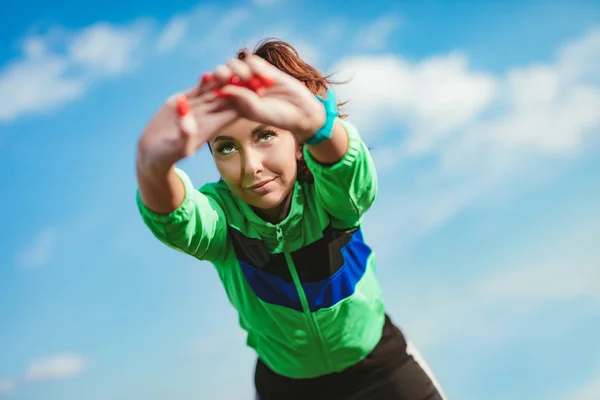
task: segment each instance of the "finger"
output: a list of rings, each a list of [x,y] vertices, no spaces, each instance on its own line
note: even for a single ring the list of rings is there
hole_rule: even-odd
[[[181,94],[185,96],[189,99],[197,96],[200,95],[200,85],[195,85],[195,86],[188,89],[181,93]]]
[[[167,107],[171,108],[174,110],[176,110],[177,105],[177,101],[178,97],[182,95],[182,93],[177,93],[168,97],[165,103]]]
[[[181,117],[185,117],[189,112],[190,110],[190,106],[188,100],[186,96],[180,96],[176,98],[177,105],[176,103],[178,115]]]
[[[247,82],[252,76],[249,66],[241,60],[236,58],[232,58],[227,64],[231,71],[234,76],[238,76],[243,82]],[[229,83],[235,84],[233,81]]]
[[[261,123],[265,117],[265,112],[263,102],[258,94],[248,88],[231,85],[227,85],[220,90],[220,95],[222,99],[227,99],[236,105],[236,107],[241,115],[247,118]]]
[[[213,92],[209,92],[199,97],[193,99],[189,99],[190,108],[194,113],[197,117],[203,114],[208,114],[220,111],[228,108],[232,109],[234,104],[226,98],[221,97],[217,97]]]
[[[191,108],[189,103],[187,97],[183,96],[178,96],[176,99],[176,107],[179,117],[179,125],[184,137],[189,137],[195,135],[197,132],[197,124],[194,115],[190,112]]]
[[[216,82],[218,87],[228,84],[231,77],[233,75],[231,70],[228,66],[224,65],[218,65],[213,74],[213,78]]]
[[[188,98],[188,101],[191,107],[194,108],[202,104],[208,103],[216,99],[217,97],[214,93],[214,91],[210,91],[203,93],[196,97],[192,98]]]
[[[189,112],[183,116],[179,118],[179,126],[181,130],[182,134],[182,138],[183,150],[185,156],[188,156],[192,154],[197,150],[198,135],[198,126],[197,121],[195,116],[193,112]]]
[[[219,87],[222,85],[214,78],[214,73],[210,72],[207,72],[201,75],[199,88],[198,92],[199,96],[205,93],[210,92],[214,89]]]
[[[198,90],[198,86],[197,86],[186,89],[185,91],[181,91],[173,94],[167,98],[166,102],[165,102],[167,106],[175,110],[177,110],[179,98],[183,96],[188,99],[193,98],[199,95]]]
[[[261,78],[267,87],[282,81],[285,81],[286,78],[289,78],[288,75],[263,59],[255,55],[252,55],[247,57],[244,61],[248,66],[252,73],[253,74]]]

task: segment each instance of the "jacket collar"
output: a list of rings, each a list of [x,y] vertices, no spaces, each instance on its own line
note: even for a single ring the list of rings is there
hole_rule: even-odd
[[[296,180],[293,190],[289,212],[285,219],[277,224],[273,224],[264,220],[256,214],[254,210],[249,205],[238,198],[232,193],[234,199],[244,216],[245,221],[248,225],[247,227],[235,226],[231,225],[245,234],[249,233],[257,236],[266,243],[268,247],[276,251],[282,251],[284,247],[285,242],[293,241],[301,235],[302,231],[301,224],[299,223],[303,216],[305,204],[304,191],[302,185]]]

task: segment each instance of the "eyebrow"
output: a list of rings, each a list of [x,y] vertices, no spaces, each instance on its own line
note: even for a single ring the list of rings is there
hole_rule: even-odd
[[[265,130],[265,129],[269,126],[265,124],[261,124],[255,128],[251,131],[251,135],[256,135]],[[213,141],[214,142],[221,140],[234,140],[234,138],[230,136],[225,136],[221,135],[214,138]]]

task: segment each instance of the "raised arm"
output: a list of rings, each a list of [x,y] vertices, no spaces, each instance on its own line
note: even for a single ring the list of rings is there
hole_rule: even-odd
[[[209,91],[202,92],[198,87],[183,94],[170,98],[154,116],[140,137],[136,162],[136,171],[138,183],[137,203],[144,222],[159,240],[172,247],[201,259],[214,259],[220,256],[226,239],[226,223],[222,210],[215,200],[209,198],[194,188],[188,176],[174,166],[178,161],[194,153],[206,142],[208,138],[224,126],[234,121],[238,114],[222,100]]]
[[[168,246],[193,256],[199,259],[213,261],[224,255],[227,237],[227,225],[225,216],[219,204],[213,199],[203,194],[194,188],[190,179],[182,170],[174,168],[168,172],[168,179],[173,179],[173,182],[161,182],[154,187],[150,191],[146,190],[146,196],[153,190],[161,188],[170,195],[157,195],[153,200],[164,197],[164,206],[171,201],[180,203],[168,213],[158,213],[151,209],[143,199],[143,187],[148,183],[146,179],[142,178],[137,197],[138,207],[144,222],[156,238]],[[175,200],[181,194],[181,200]]]

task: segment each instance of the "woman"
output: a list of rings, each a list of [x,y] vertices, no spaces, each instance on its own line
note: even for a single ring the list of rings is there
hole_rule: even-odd
[[[333,92],[327,88],[332,82],[303,61],[292,46],[280,41],[264,41],[250,54],[245,51],[211,73],[204,75],[200,85],[168,100],[152,119],[139,140],[137,164],[139,210],[147,226],[160,241],[194,257],[214,263],[230,301],[239,313],[240,326],[248,332],[247,343],[258,355],[255,376],[256,392],[260,400],[283,399],[425,400],[442,399],[429,377],[407,352],[404,337],[386,315],[375,273],[375,257],[363,238],[361,220],[374,201],[377,190],[376,172],[369,151],[352,125],[339,116]],[[186,174],[174,166],[176,162],[194,153],[206,142],[222,179],[196,190]]]

